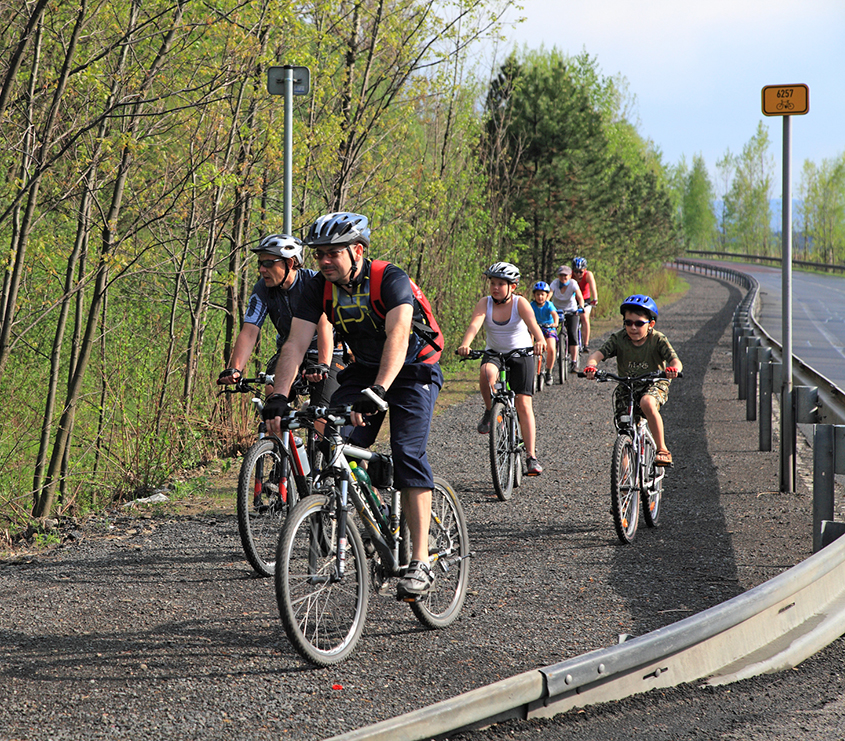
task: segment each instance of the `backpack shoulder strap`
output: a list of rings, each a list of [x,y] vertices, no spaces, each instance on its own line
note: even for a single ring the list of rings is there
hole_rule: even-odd
[[[384,272],[390,263],[386,261],[373,259],[370,264],[369,287],[370,302],[371,306],[379,318],[384,319],[386,316],[386,308],[381,297],[381,291]]]
[[[324,307],[324,311],[330,323],[334,324],[334,299],[333,292],[335,288],[334,284],[326,279],[324,284],[323,299]]]

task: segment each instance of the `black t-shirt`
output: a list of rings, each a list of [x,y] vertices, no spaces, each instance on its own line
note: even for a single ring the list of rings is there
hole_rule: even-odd
[[[369,284],[371,261],[365,260],[361,275],[356,279],[352,295],[334,286],[332,303],[336,336],[347,344],[359,364],[379,367],[386,337],[384,320],[377,315],[370,304],[370,288]],[[386,313],[397,306],[408,304],[414,307],[416,319],[422,319],[422,313],[415,301],[409,276],[400,268],[390,263],[384,270],[380,296]],[[294,316],[316,324],[324,310],[324,295],[326,278],[318,272],[303,289],[302,298],[294,308]],[[404,364],[414,363],[425,343],[412,332]]]
[[[315,276],[316,272],[309,269],[302,268],[297,271],[295,282],[286,290],[279,287],[267,287],[262,277],[258,279],[253,288],[249,301],[244,319],[244,323],[254,324],[260,328],[268,315],[277,332],[276,344],[278,350],[283,345],[289,335],[294,308],[301,302],[304,288],[311,278]],[[317,337],[316,332],[309,350],[317,351]]]

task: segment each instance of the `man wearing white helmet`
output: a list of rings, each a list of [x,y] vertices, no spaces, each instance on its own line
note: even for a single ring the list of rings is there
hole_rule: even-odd
[[[243,326],[236,339],[228,367],[219,375],[218,384],[235,383],[241,377],[259,336],[262,326],[268,315],[277,332],[275,353],[267,364],[266,373],[273,374],[280,350],[289,336],[294,311],[305,284],[316,272],[302,267],[303,245],[299,239],[285,234],[266,235],[252,251],[258,255],[259,280],[254,285],[248,304]],[[333,332],[329,321],[325,320],[319,324],[310,344],[303,368],[310,380],[316,381],[311,388],[312,403],[326,403],[337,386],[336,375],[343,366],[342,356],[333,357]],[[267,395],[273,393],[273,386],[267,386]]]

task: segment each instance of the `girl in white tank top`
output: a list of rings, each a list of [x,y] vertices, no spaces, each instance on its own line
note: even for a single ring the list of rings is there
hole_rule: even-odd
[[[519,278],[519,269],[508,263],[496,263],[484,273],[490,280],[490,295],[479,300],[474,309],[469,325],[456,354],[466,357],[469,353],[471,344],[481,327],[485,328],[487,349],[502,353],[524,348],[531,348],[539,354],[545,346],[545,339],[528,301],[516,293],[516,285]],[[515,394],[515,404],[520,427],[524,440],[526,456],[526,475],[538,475],[543,471],[535,454],[536,427],[532,403],[535,357],[516,356],[507,361],[511,387]],[[490,431],[492,399],[491,390],[499,377],[499,358],[490,358],[482,361],[479,384],[485,407],[485,411],[477,427],[479,433],[486,434]]]

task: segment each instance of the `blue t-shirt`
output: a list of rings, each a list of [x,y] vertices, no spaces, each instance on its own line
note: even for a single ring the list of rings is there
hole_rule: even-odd
[[[281,348],[289,335],[294,308],[300,303],[305,285],[317,274],[314,270],[302,268],[297,271],[294,283],[286,290],[278,286],[272,287],[267,287],[263,278],[259,278],[253,288],[243,322],[261,327],[268,315],[277,332],[277,349]],[[316,332],[309,350],[317,351],[317,337]]]
[[[539,325],[554,325],[554,307],[548,299],[541,307],[534,300],[530,300],[530,304],[534,312],[535,318]]]
[[[371,261],[365,260],[362,272],[355,280],[352,294],[335,287],[333,293],[334,328],[339,339],[346,343],[354,356],[355,362],[370,366],[379,367],[386,337],[384,320],[377,315],[370,305],[369,281]],[[400,305],[408,304],[414,307],[415,312],[414,319],[422,319],[422,313],[415,301],[408,275],[396,265],[390,264],[384,270],[381,288],[381,301],[384,305],[386,313]],[[324,294],[326,279],[321,273],[317,273],[304,288],[301,301],[295,307],[294,316],[316,324],[324,310]],[[426,343],[413,332],[409,339],[405,365],[415,363],[417,356]]]

